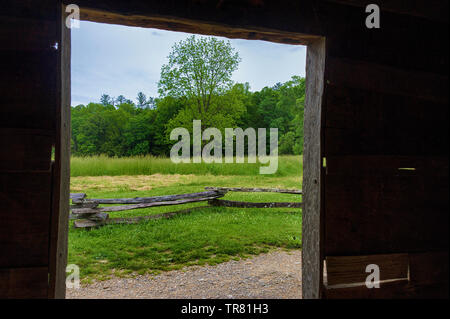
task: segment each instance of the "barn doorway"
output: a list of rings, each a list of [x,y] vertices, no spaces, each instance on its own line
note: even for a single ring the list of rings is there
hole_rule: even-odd
[[[309,94],[305,98],[305,104],[317,108],[312,112],[308,113],[308,109],[305,105],[305,128],[307,123],[311,130],[305,132],[305,152],[306,160],[303,158],[305,172],[303,191],[308,188],[315,189],[321,184],[320,181],[322,165],[320,154],[320,125],[321,119],[320,115],[321,99],[321,80],[323,76],[323,41],[310,43],[309,50],[312,46],[311,54],[308,50],[308,57],[309,75],[305,85],[308,89],[308,82],[311,84]],[[306,229],[305,226],[305,218],[304,216],[302,239],[304,250],[307,249],[308,257],[317,263],[308,264],[311,270],[307,275],[307,280],[305,284],[311,286],[318,285],[321,272],[320,265],[320,253],[319,238],[315,238],[311,236],[304,236],[310,232],[314,236],[317,232],[320,222],[320,199],[321,193],[319,188],[319,192],[310,192],[311,196],[303,196],[304,207],[310,207],[311,214],[306,219]],[[301,35],[294,43],[301,44],[309,44],[301,40]],[[272,40],[278,40],[277,35],[271,34]],[[89,20],[96,21],[98,17],[96,18],[89,17]],[[98,255],[99,260],[103,260],[103,256]],[[245,36],[240,35],[239,38],[245,38]],[[147,21],[145,27],[149,26]],[[280,34],[278,38],[282,38]],[[292,39],[288,41],[292,43]],[[224,34],[229,36],[231,34]],[[283,41],[286,41],[285,37]]]

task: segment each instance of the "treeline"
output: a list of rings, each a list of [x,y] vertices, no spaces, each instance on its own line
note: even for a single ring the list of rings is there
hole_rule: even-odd
[[[236,83],[221,93],[211,97],[208,110],[201,109],[193,98],[168,96],[157,98],[147,98],[143,93],[139,93],[136,103],[122,96],[114,99],[107,95],[102,96],[99,103],[93,103],[72,107],[72,132],[71,147],[73,155],[82,156],[105,154],[109,156],[126,156],[147,155],[168,156],[171,148],[176,141],[170,141],[170,132],[177,127],[184,127],[192,133],[192,120],[202,120],[202,129],[209,127],[216,127],[224,133],[224,128],[278,128],[279,136],[279,154],[302,154],[303,144],[303,120],[305,89],[305,79],[294,75],[291,80],[284,83],[279,83],[272,87],[265,87],[261,91],[251,92],[248,84]]]

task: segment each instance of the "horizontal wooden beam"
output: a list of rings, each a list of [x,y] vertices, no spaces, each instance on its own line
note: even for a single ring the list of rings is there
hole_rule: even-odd
[[[302,207],[302,203],[298,202],[278,202],[262,203],[248,202],[244,202],[224,200],[212,199],[214,200],[209,200],[208,203],[213,206],[233,207],[246,208],[300,208]]]
[[[203,197],[192,198],[184,199],[169,201],[163,201],[146,203],[130,205],[116,206],[96,208],[87,208],[73,209],[71,213],[75,215],[80,214],[89,214],[87,213],[96,214],[102,212],[113,212],[146,208],[162,206],[178,205],[197,202],[206,201],[220,197],[224,195],[219,195]]]
[[[326,298],[334,299],[351,298],[383,298],[387,299],[398,298],[448,298],[449,294],[449,256],[448,251],[427,251],[429,252],[356,256],[326,256],[326,270],[327,280],[324,280],[324,294]],[[365,267],[369,264],[375,264],[379,266],[380,273],[380,288],[368,288],[365,284],[365,279],[369,274],[365,272]]]
[[[201,206],[199,207],[195,207],[177,211],[151,215],[147,216],[142,216],[126,218],[109,218],[105,220],[92,220],[86,219],[82,220],[78,220],[74,222],[74,228],[91,228],[98,227],[111,224],[136,224],[143,221],[148,220],[160,219],[167,218],[171,218],[176,216],[190,213],[197,210],[206,209],[210,206]]]
[[[88,203],[105,204],[138,204],[160,202],[173,201],[177,200],[203,197],[216,196],[220,197],[225,195],[226,191],[205,191],[207,192],[188,193],[184,194],[170,195],[157,196],[147,197],[123,198],[97,199],[83,198],[84,199],[76,198],[72,199],[73,204],[84,204]]]
[[[386,1],[378,1],[374,3],[379,5],[381,11],[413,16],[428,19],[434,21],[446,23],[448,24],[448,17],[449,4],[447,0],[438,0],[416,1],[392,0]],[[349,6],[358,7],[364,9],[370,2],[366,0],[328,0],[326,1]]]
[[[326,256],[326,283],[328,287],[343,284],[352,284],[359,283],[364,284],[367,277],[370,273],[366,273],[366,267],[371,264],[376,264],[379,268],[380,280],[403,279],[407,279],[408,275],[408,254],[386,254],[382,255],[348,256]]]
[[[329,57],[327,60],[327,83],[334,86],[364,89],[381,93],[402,95],[443,103],[448,103],[448,96],[447,92],[448,82],[448,76],[432,73],[415,71],[386,66],[381,64],[373,63],[342,58]]]
[[[256,188],[234,187],[205,187],[205,190],[209,190],[227,192],[229,191],[234,192],[272,192],[279,193],[298,194],[302,194],[302,190],[293,189],[289,189],[267,188]]]
[[[48,266],[41,266],[37,267],[17,268],[0,268],[0,299],[27,299],[34,298],[43,299],[47,298],[48,284]]]

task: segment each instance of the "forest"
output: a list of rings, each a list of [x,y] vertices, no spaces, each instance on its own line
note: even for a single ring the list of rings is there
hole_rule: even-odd
[[[150,155],[159,156],[168,156],[175,141],[170,140],[170,133],[174,128],[183,127],[192,133],[192,120],[202,120],[202,129],[215,126],[223,133],[225,128],[278,128],[279,141],[278,148],[279,154],[301,155],[303,147],[303,119],[305,92],[305,79],[299,76],[294,76],[288,81],[256,91],[251,90],[249,83],[236,83],[231,80],[232,73],[237,69],[240,61],[239,53],[228,43],[213,37],[207,38],[197,38],[193,36],[174,45],[168,59],[168,63],[162,66],[157,97],[148,97],[142,92],[138,93],[135,102],[122,95],[115,97],[103,94],[98,101],[83,105],[73,106],[71,110],[71,147],[72,155],[79,156],[105,155],[115,157]]]

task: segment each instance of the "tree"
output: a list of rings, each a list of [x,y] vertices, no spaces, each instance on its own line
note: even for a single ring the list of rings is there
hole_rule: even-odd
[[[183,96],[190,100],[194,101],[198,113],[203,114],[208,113],[214,98],[222,94],[233,85],[231,78],[232,74],[237,68],[241,60],[238,54],[228,41],[219,40],[213,37],[202,37],[197,39],[194,35],[184,40],[179,42],[174,45],[168,58],[170,62],[162,66],[161,74],[161,78],[158,84],[159,92],[162,97],[167,96],[178,98]]]
[[[127,102],[125,97],[123,95],[119,95],[116,99],[117,100],[115,100],[118,105],[123,104]]]
[[[214,93],[213,98],[207,113],[199,113],[195,98],[166,96],[162,98],[145,98],[143,93],[140,100],[149,104],[142,108],[124,97],[119,99],[123,103],[117,104],[115,99],[106,94],[102,95],[101,103],[92,103],[72,107],[72,125],[71,144],[72,154],[80,156],[88,155],[105,154],[109,156],[129,156],[150,154],[168,156],[174,141],[169,139],[171,130],[176,127],[183,127],[192,133],[192,123],[193,119],[202,121],[202,129],[209,127],[217,127],[224,134],[224,129],[228,127],[255,128],[264,128],[275,127],[279,129],[279,154],[301,154],[303,149],[303,126],[305,91],[305,79],[294,75],[291,80],[268,87],[256,92],[251,92],[248,83],[237,83],[219,93]]]
[[[112,105],[114,105],[113,99],[108,95],[106,94],[102,94],[101,98],[100,99],[101,104],[105,106]]]
[[[142,92],[139,92],[137,96],[137,102],[138,102],[137,106],[140,108],[145,108],[148,104],[146,95]]]

